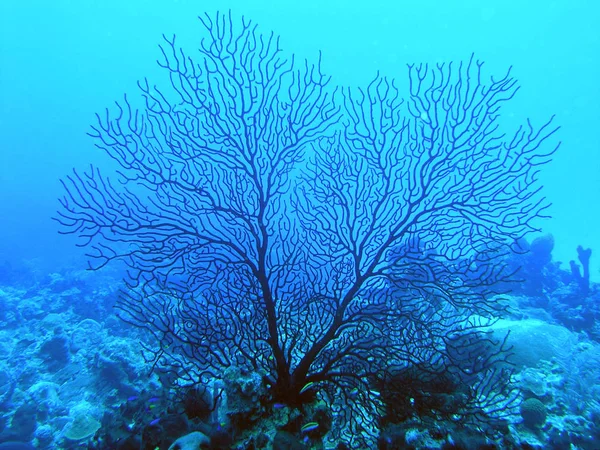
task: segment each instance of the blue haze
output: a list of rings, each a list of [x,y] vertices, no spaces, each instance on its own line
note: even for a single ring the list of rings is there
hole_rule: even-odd
[[[314,60],[321,49],[324,70],[332,74],[334,83],[357,85],[368,82],[377,72],[397,78],[400,86],[406,86],[406,62],[437,62],[466,59],[473,53],[486,62],[486,75],[502,76],[510,64],[522,87],[515,99],[504,107],[505,120],[508,125],[527,116],[539,125],[555,113],[563,144],[554,161],[543,170],[545,193],[552,203],[553,219],[542,223],[545,231],[553,233],[556,239],[554,258],[565,262],[576,257],[576,246],[592,247],[592,278],[600,282],[600,38],[600,2],[592,0],[506,0],[332,1],[320,0],[288,1],[66,0],[0,0],[0,263],[7,260],[16,265],[36,257],[50,270],[81,256],[71,239],[58,236],[56,224],[50,220],[63,193],[58,179],[70,172],[72,167],[85,168],[88,164],[111,165],[85,134],[95,115],[128,92],[131,98],[136,94],[136,80],[145,77],[159,83],[164,80],[155,63],[162,34],[177,34],[181,44],[192,50],[201,32],[196,16],[205,12],[232,9],[235,16],[244,15],[260,25],[262,31],[279,33],[284,51]]]

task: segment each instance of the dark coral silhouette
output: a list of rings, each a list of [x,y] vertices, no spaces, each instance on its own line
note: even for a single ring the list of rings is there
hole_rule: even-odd
[[[90,249],[92,269],[120,259],[129,269],[119,308],[122,319],[155,335],[158,347],[146,347],[148,362],[192,384],[199,384],[233,366],[265,373],[272,401],[298,406],[320,395],[332,399],[331,407],[340,416],[376,414],[382,399],[373,387],[415,366],[432,378],[444,373],[458,389],[467,388],[469,395],[454,414],[476,416],[484,404],[489,413],[503,411],[506,396],[497,393],[507,375],[495,366],[507,356],[502,342],[491,342],[484,331],[504,307],[491,297],[500,292],[494,287],[514,275],[504,262],[512,244],[534,229],[531,221],[543,215],[546,207],[536,175],[557,148],[547,142],[556,130],[550,121],[537,128],[528,121],[512,133],[500,127],[501,106],[519,90],[511,73],[484,81],[482,63],[473,58],[457,64],[409,65],[408,97],[403,99],[395,81],[378,75],[366,88],[335,88],[319,65],[285,58],[274,35],[263,35],[246,19],[236,26],[229,15],[201,18],[206,36],[194,58],[177,47],[175,38],[165,38],[160,64],[170,79],[170,85],[158,88],[145,79],[139,83],[142,103],[137,109],[127,96],[115,111],[100,115],[90,136],[120,167],[115,181],[94,168],[63,180],[66,192],[58,218],[65,232],[78,234]]]

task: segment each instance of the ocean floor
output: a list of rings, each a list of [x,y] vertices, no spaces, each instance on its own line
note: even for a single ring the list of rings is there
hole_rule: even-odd
[[[0,449],[150,448],[152,429],[158,436],[153,448],[245,448],[351,448],[343,444],[328,441],[326,436],[311,440],[275,429],[276,422],[264,419],[259,438],[248,432],[242,440],[225,436],[218,424],[228,413],[227,406],[211,386],[206,393],[221,410],[195,414],[189,400],[171,396],[160,378],[144,359],[140,343],[151,345],[142,331],[127,325],[117,318],[113,309],[121,283],[118,273],[109,271],[64,270],[56,273],[41,274],[34,261],[16,270],[7,265],[0,269]],[[577,281],[555,263],[548,263],[509,297],[511,312],[493,326],[493,333],[501,339],[508,331],[515,373],[514,385],[519,391],[520,405],[508,419],[504,439],[495,441],[474,430],[462,430],[455,424],[425,422],[416,417],[381,432],[372,443],[379,448],[449,449],[453,448],[600,449],[600,286],[592,284],[583,296]],[[229,375],[229,384],[232,376],[252,378],[251,374]]]

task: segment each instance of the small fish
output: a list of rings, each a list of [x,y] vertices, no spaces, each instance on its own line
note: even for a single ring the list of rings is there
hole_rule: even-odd
[[[304,433],[312,431],[318,428],[319,426],[320,425],[316,422],[310,422],[301,427],[301,432]]]
[[[315,383],[313,382],[309,382],[300,390],[299,394],[302,394],[313,387]]]
[[[130,402],[137,400],[140,397],[136,395],[133,396],[131,396],[127,398],[127,401]]]
[[[160,418],[159,418],[152,420],[149,424],[150,426],[154,426],[159,424],[160,420]]]
[[[147,401],[150,403],[154,403],[159,402],[160,398],[158,397],[152,397]]]
[[[286,407],[286,405],[282,403],[274,403],[273,406],[275,409],[281,409]]]

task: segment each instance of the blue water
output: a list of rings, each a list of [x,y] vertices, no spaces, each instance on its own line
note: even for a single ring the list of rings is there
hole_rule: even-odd
[[[94,119],[94,114],[135,89],[136,80],[155,75],[161,34],[177,34],[182,44],[194,44],[199,30],[197,15],[219,9],[245,15],[266,30],[281,34],[283,50],[312,58],[321,50],[324,70],[339,84],[359,84],[371,79],[377,71],[406,81],[406,63],[447,61],[467,58],[472,52],[487,63],[488,74],[501,74],[511,65],[523,88],[508,106],[516,116],[530,116],[537,124],[556,113],[563,147],[542,173],[547,198],[553,203],[552,220],[542,223],[543,229],[556,235],[555,259],[566,262],[576,258],[576,245],[600,249],[598,198],[600,194],[600,134],[596,132],[600,118],[600,34],[596,31],[600,22],[600,5],[593,0],[563,1],[435,1],[309,1],[295,2],[269,1],[85,1],[3,0],[0,4],[0,150],[1,255],[13,261],[39,257],[51,266],[78,254],[65,238],[58,239],[55,226],[49,219],[57,207],[56,199],[61,192],[58,179],[74,167],[84,167],[105,157],[85,135]],[[600,279],[600,257],[592,258],[592,279]]]

